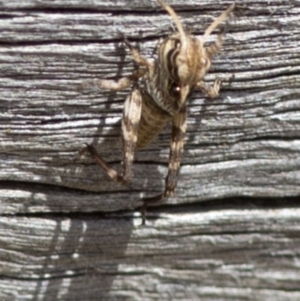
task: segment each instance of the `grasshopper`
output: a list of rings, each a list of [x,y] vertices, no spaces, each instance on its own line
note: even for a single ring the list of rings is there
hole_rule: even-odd
[[[102,89],[121,90],[133,86],[131,93],[127,97],[124,104],[122,123],[123,163],[121,173],[110,167],[98,153],[93,145],[87,145],[87,149],[95,160],[112,180],[123,184],[130,180],[132,176],[131,172],[135,149],[145,148],[163,129],[168,123],[172,121],[172,129],[168,169],[168,173],[165,179],[165,188],[163,192],[155,196],[142,199],[143,205],[143,225],[145,221],[145,211],[148,206],[156,206],[162,203],[166,198],[174,196],[174,192],[176,187],[184,144],[184,139],[187,126],[187,102],[194,90],[200,90],[212,99],[219,94],[221,80],[216,79],[212,86],[205,84],[203,79],[211,65],[211,59],[218,51],[222,45],[223,33],[219,34],[217,40],[209,46],[205,46],[206,39],[218,25],[227,18],[234,9],[235,4],[230,5],[206,30],[202,37],[198,38],[185,32],[182,25],[175,11],[161,0],[156,1],[168,12],[177,28],[177,32],[166,38],[158,47],[157,59],[151,61],[144,57],[125,39],[125,43],[130,50],[134,61],[138,67],[130,76],[120,78],[118,81],[101,79],[89,81],[85,84],[85,88],[91,86]]]

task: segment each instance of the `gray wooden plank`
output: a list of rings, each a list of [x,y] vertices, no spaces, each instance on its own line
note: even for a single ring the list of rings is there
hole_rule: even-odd
[[[133,66],[130,54],[121,42],[120,31],[137,43],[145,56],[155,58],[154,49],[159,39],[173,31],[169,17],[158,6],[155,1],[13,1],[1,1],[0,38],[0,262],[0,300],[260,300],[299,300],[299,210],[298,205],[300,169],[299,149],[300,43],[300,1],[243,1],[233,18],[227,22],[223,49],[214,60],[206,81],[234,74],[235,78],[230,84],[225,83],[219,97],[211,102],[200,93],[195,93],[190,101],[187,139],[176,197],[166,203],[174,206],[159,208],[148,212],[147,227],[140,227],[140,212],[118,212],[139,207],[140,196],[158,194],[163,188],[171,129],[166,129],[150,147],[137,153],[133,183],[128,186],[117,186],[104,175],[88,154],[80,152],[86,143],[93,143],[107,160],[117,167],[121,158],[120,139],[120,121],[123,101],[128,91],[113,93],[105,91],[82,93],[77,88],[83,80],[97,78],[117,78],[132,71]],[[174,1],[169,1],[178,11],[187,28],[200,36],[204,29],[230,2],[226,1]],[[206,210],[200,202],[226,198],[227,204],[232,196],[238,199],[232,208],[216,208],[208,202]],[[258,197],[269,198],[266,208],[253,201]],[[250,204],[244,207],[245,199],[241,196],[247,196]]]

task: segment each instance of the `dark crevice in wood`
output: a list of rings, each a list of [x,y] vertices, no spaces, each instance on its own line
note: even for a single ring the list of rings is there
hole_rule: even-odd
[[[41,281],[45,280],[45,281],[49,280],[74,278],[83,276],[87,274],[88,274],[88,272],[84,273],[74,273],[74,270],[72,270],[72,274],[67,275],[51,276],[46,277],[40,276],[38,278],[34,277],[16,277],[5,275],[1,275],[0,273],[0,280],[14,280],[25,281],[29,281],[36,282],[37,280]],[[101,274],[100,272],[99,274]]]
[[[10,19],[19,17],[19,15],[17,14],[11,14],[13,13],[6,14],[2,12],[1,14],[0,12],[0,19]]]
[[[79,7],[78,5],[74,5],[74,7],[67,6],[65,7],[31,7],[27,8],[23,7],[17,9],[11,8],[4,8],[2,13],[7,19],[13,12],[24,13],[39,13],[55,15],[56,14],[72,15],[75,14],[81,15],[88,14],[110,14],[114,16],[138,16],[142,15],[146,17],[148,16],[157,15],[168,16],[167,12],[160,6],[156,2],[154,6],[150,4],[148,7],[139,9],[131,7],[130,10],[128,7],[124,7],[124,9],[114,10],[110,10],[105,7],[93,7],[89,8],[84,5],[84,7]],[[214,13],[216,10],[215,5],[213,8],[205,7],[207,8],[197,9],[193,6],[189,6],[192,8],[186,8],[181,5],[172,5],[173,8],[179,16],[180,18],[184,19],[184,16],[180,16],[182,14],[191,14],[195,15],[197,14]],[[226,9],[228,5],[223,4],[216,8],[221,11]],[[5,14],[6,11],[9,15]],[[20,17],[17,14],[16,17]],[[243,9],[243,14],[245,11]]]
[[[148,211],[154,213],[181,213],[206,212],[214,210],[220,211],[228,209],[236,209],[240,210],[251,209],[272,209],[295,208],[300,208],[300,194],[299,196],[283,197],[274,198],[274,197],[267,198],[253,197],[232,197],[221,199],[203,201],[196,203],[187,204],[171,205],[162,205],[158,207],[149,208]]]
[[[38,183],[31,182],[13,181],[1,181],[0,179],[0,189],[23,189],[27,191],[31,191],[33,193],[37,193],[41,192],[46,193],[56,192],[73,193],[79,194],[102,195],[111,194],[111,191],[105,192],[106,191],[99,192],[87,191],[82,189],[78,189],[59,186],[50,184]],[[124,191],[119,190],[121,191],[114,190],[114,194],[123,193]],[[133,193],[141,191],[139,190],[129,190]],[[122,187],[122,186],[118,184],[118,186],[116,183],[116,188],[118,187]],[[92,164],[84,164],[87,165],[95,165],[95,163],[90,163]],[[120,163],[120,160],[115,162]]]
[[[271,209],[294,208],[300,208],[300,196],[282,197],[254,197],[236,196],[222,199],[213,199],[196,203],[171,205],[163,204],[157,207],[148,208],[148,212],[158,213],[180,213],[205,212],[213,210],[238,209]],[[89,192],[82,190],[56,186],[47,184],[39,184],[22,182],[4,181],[0,181],[0,189],[24,189],[33,193],[38,193],[42,192],[47,194],[56,193],[71,193],[76,192],[77,194],[104,195],[112,192]],[[131,214],[132,211],[120,210],[121,211],[107,212],[96,211],[88,212],[75,211],[69,212],[46,212],[24,213],[4,214],[0,214],[2,216],[34,217],[49,218],[54,217],[87,218],[85,217],[96,218],[110,218],[114,216],[119,215],[124,218],[123,214],[127,212]],[[129,190],[129,193],[136,193],[141,191],[133,190]],[[118,191],[114,191],[114,194],[118,195]],[[124,193],[124,191],[120,191],[120,193]],[[151,215],[147,218],[151,219]]]
[[[300,140],[300,136],[286,136],[286,133],[282,134],[285,136],[278,136],[278,133],[277,133],[273,135],[275,136],[267,135],[269,136],[261,136],[245,138],[239,138],[233,141],[226,141],[226,145],[229,146],[234,145],[239,143],[250,142],[260,141],[264,142],[271,141],[279,141],[290,142],[296,140]],[[191,138],[189,142],[189,138],[187,138],[189,143],[185,146],[185,150],[191,150],[214,146],[223,146],[225,142],[216,142],[212,141],[211,143],[207,142],[201,142],[193,143],[192,139]],[[225,131],[231,130],[230,128],[226,129],[225,128],[221,130],[220,129],[220,133],[222,131],[227,132]],[[144,161],[140,163],[146,163],[146,161]]]
[[[228,142],[227,144],[229,145],[239,143],[247,142],[262,141],[267,142],[268,140],[275,141],[279,141],[290,142],[296,140],[300,140],[300,136],[286,136],[286,133],[284,133],[284,136],[278,136],[277,132],[276,135],[272,136],[264,136],[250,137],[246,139],[238,139],[234,142]],[[215,145],[214,143],[213,145]],[[220,145],[222,145],[221,143]]]
[[[99,44],[103,45],[108,44],[122,43],[123,39],[121,35],[120,34],[120,38],[107,39],[107,38],[92,39],[88,38],[82,38],[79,40],[60,39],[54,40],[55,39],[47,40],[42,40],[22,41],[0,40],[0,46],[4,47],[13,46],[18,46],[22,47],[29,46],[37,46],[57,44],[69,46],[79,45],[94,44]],[[165,36],[165,35],[161,36],[157,35],[155,36],[147,35],[147,37],[129,38],[127,39],[131,42],[141,42],[156,41]],[[124,48],[125,50],[125,45]]]

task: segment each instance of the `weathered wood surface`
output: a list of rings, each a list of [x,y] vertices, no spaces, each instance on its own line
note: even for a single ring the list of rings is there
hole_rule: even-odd
[[[177,196],[167,202],[178,206],[166,206],[150,211],[146,227],[139,227],[141,221],[139,212],[121,211],[136,208],[141,195],[159,193],[163,188],[168,156],[169,128],[148,148],[138,153],[134,169],[135,176],[131,187],[116,186],[104,175],[87,154],[79,155],[85,143],[93,143],[107,160],[118,165],[121,157],[119,137],[122,106],[127,91],[115,93],[103,92],[80,93],[77,86],[85,79],[115,77],[130,73],[133,67],[131,56],[121,43],[120,32],[137,43],[145,56],[152,57],[158,39],[172,32],[170,18],[160,9],[155,1],[50,1],[0,1],[1,14],[0,23],[0,138],[0,300],[243,300],[300,300],[300,211],[298,197],[300,193],[300,1],[243,1],[234,17],[226,25],[227,32],[223,49],[215,59],[207,81],[234,74],[234,80],[224,85],[219,97],[215,101],[206,100],[201,93],[195,93],[190,101],[188,131]],[[204,28],[231,2],[176,0],[168,2],[175,7],[188,29],[200,35]]]

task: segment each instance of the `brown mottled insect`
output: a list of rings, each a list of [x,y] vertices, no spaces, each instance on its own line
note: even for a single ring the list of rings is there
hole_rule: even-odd
[[[221,46],[223,34],[219,35],[217,41],[212,45],[205,47],[206,39],[217,26],[221,22],[227,18],[234,8],[234,3],[225,11],[208,27],[203,36],[199,39],[185,32],[179,19],[173,9],[161,0],[156,0],[170,15],[177,28],[178,32],[165,39],[159,46],[157,59],[152,62],[145,58],[125,40],[125,43],[131,51],[133,59],[139,68],[128,77],[123,77],[117,81],[109,80],[95,80],[85,83],[85,87],[97,87],[112,90],[121,90],[133,84],[133,90],[125,100],[122,123],[123,157],[123,170],[120,174],[105,162],[92,145],[87,145],[89,151],[98,164],[103,168],[111,179],[121,183],[127,182],[131,177],[131,170],[135,149],[141,149],[147,145],[160,133],[167,123],[172,122],[172,131],[168,172],[165,182],[165,191],[156,196],[142,199],[143,203],[143,224],[145,221],[144,214],[147,206],[155,206],[159,204],[166,198],[174,195],[180,166],[186,129],[187,107],[187,101],[192,92],[196,89],[200,89],[207,95],[212,98],[218,95],[221,83],[218,79],[212,87],[205,84],[202,80],[211,65],[211,59]]]

